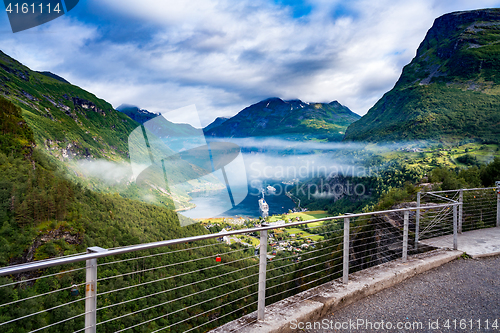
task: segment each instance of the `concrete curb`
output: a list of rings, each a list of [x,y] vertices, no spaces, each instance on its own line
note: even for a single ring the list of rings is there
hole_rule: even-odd
[[[474,259],[489,257],[496,256],[500,255],[500,250],[499,252],[495,252],[482,254],[473,254],[469,256],[472,257]]]
[[[332,281],[298,294],[266,307],[264,322],[258,322],[256,311],[237,320],[228,323],[212,331],[213,333],[235,331],[249,333],[277,333],[294,332],[293,323],[317,320],[332,312],[367,296],[395,285],[411,277],[444,264],[460,257],[464,253],[460,251],[449,251],[441,249],[410,256],[405,264],[400,259],[369,268],[349,275],[349,285],[343,285],[340,280]]]
[[[491,228],[478,229],[465,232],[462,234],[458,234],[458,250],[466,253],[473,258],[479,258],[493,256],[500,254],[500,227],[489,227]],[[420,243],[442,249],[449,248],[453,242],[452,234],[424,240],[423,239]]]

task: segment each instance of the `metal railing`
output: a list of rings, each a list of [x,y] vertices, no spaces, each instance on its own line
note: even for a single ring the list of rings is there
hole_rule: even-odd
[[[492,227],[500,227],[500,188],[494,187],[489,188],[478,188],[454,190],[423,192],[417,193],[417,207],[421,208],[417,218],[417,228],[415,236],[416,243],[421,239],[431,238],[445,235],[449,235],[453,232],[446,221],[447,214],[444,212],[436,218],[430,218],[426,212],[428,208],[434,205],[449,202],[457,202],[463,204],[458,207],[458,233],[478,229]]]
[[[0,281],[0,331],[15,329],[20,332],[52,331],[57,325],[65,332],[141,332],[180,331],[184,332],[203,331],[256,310],[258,320],[265,320],[265,306],[304,290],[337,278],[348,284],[349,273],[398,258],[407,261],[408,252],[417,250],[416,244],[409,235],[413,233],[418,235],[419,211],[427,210],[421,215],[438,218],[452,210],[452,220],[446,220],[454,235],[453,248],[457,248],[458,218],[457,210],[463,205],[455,200],[427,207],[410,207],[383,211],[353,214],[275,225],[264,224],[260,227],[229,231],[223,234],[209,234],[112,249],[93,247],[83,254],[0,268],[0,277],[11,276]],[[252,235],[260,234],[259,260],[256,260],[253,248],[241,245],[225,246],[215,239],[223,236]],[[62,302],[53,298],[54,293],[68,294],[70,301]],[[69,296],[69,292],[85,286],[85,296]],[[204,278],[192,281],[194,274]],[[47,297],[49,301],[37,301]]]

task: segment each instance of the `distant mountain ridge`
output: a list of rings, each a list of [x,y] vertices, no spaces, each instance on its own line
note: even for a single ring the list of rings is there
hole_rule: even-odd
[[[141,124],[142,124],[160,115],[160,113],[156,114],[144,109],[140,109],[139,107],[133,105],[123,104],[122,104],[115,109],[129,116],[132,119]]]
[[[388,92],[358,121],[349,126],[345,136],[345,141],[363,141],[378,142],[416,140],[460,140],[464,138],[474,138],[489,142],[500,142],[500,9],[485,9],[446,14],[436,19],[417,51],[415,58],[404,69],[394,88]]]
[[[308,140],[315,139],[333,141],[339,141],[343,138],[346,127],[361,117],[336,101],[329,103],[306,103],[300,100],[293,100],[285,101],[279,98],[269,98],[245,108],[232,118],[222,121],[217,125],[213,123],[204,129],[207,137],[233,137],[237,138],[248,137],[255,137],[276,136],[287,139],[298,140]]]
[[[213,128],[214,128],[222,124],[229,119],[231,119],[228,117],[217,117],[214,121],[205,127],[204,128],[203,130],[206,132],[207,132]]]

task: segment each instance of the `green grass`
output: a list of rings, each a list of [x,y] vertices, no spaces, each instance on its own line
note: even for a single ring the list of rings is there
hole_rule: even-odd
[[[316,210],[318,211],[310,211],[287,214],[287,218],[291,218],[302,217],[303,220],[306,221],[310,220],[323,218],[331,216],[328,212],[320,210]],[[317,222],[309,224],[310,226],[318,224],[322,224],[322,222]]]
[[[296,238],[304,238],[302,239],[309,238],[315,241],[323,240],[325,238],[324,237],[319,235],[311,234],[298,228],[288,228],[284,230],[290,235],[293,234],[297,235],[296,236]],[[298,234],[301,233],[301,234],[299,237]]]
[[[458,161],[457,158],[468,154],[477,158],[478,162],[482,164],[487,164],[496,156],[500,156],[500,144],[484,144],[476,142],[460,144],[442,141],[443,148],[436,148],[435,145],[427,148],[423,148],[422,152],[390,151],[381,152],[379,155],[387,162],[399,160],[404,161],[406,165],[414,167],[422,166],[431,167],[443,166],[450,167],[459,167],[463,168],[468,166]],[[375,148],[371,145],[370,151],[374,152]],[[421,147],[425,147],[424,142]]]
[[[237,238],[238,238],[245,242],[254,246],[258,246],[260,244],[260,240],[255,237],[249,236],[237,236]]]

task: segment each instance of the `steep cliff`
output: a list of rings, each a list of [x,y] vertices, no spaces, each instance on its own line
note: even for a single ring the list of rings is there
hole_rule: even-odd
[[[71,84],[59,76],[49,72],[39,72],[33,71],[19,62],[0,51],[0,95],[21,108],[23,117],[33,131],[37,145],[46,149],[49,154],[62,161],[75,158],[105,158],[111,160],[122,160],[127,159],[128,149],[128,134],[140,124],[125,115],[113,109],[112,105],[89,92]]]
[[[387,93],[358,121],[349,126],[345,136],[345,141],[368,141],[372,142],[410,140],[439,140],[452,141],[464,138],[475,138],[491,142],[500,142],[500,9],[486,9],[446,14],[436,20],[418,49],[415,58],[404,68],[401,76],[393,89]]]

